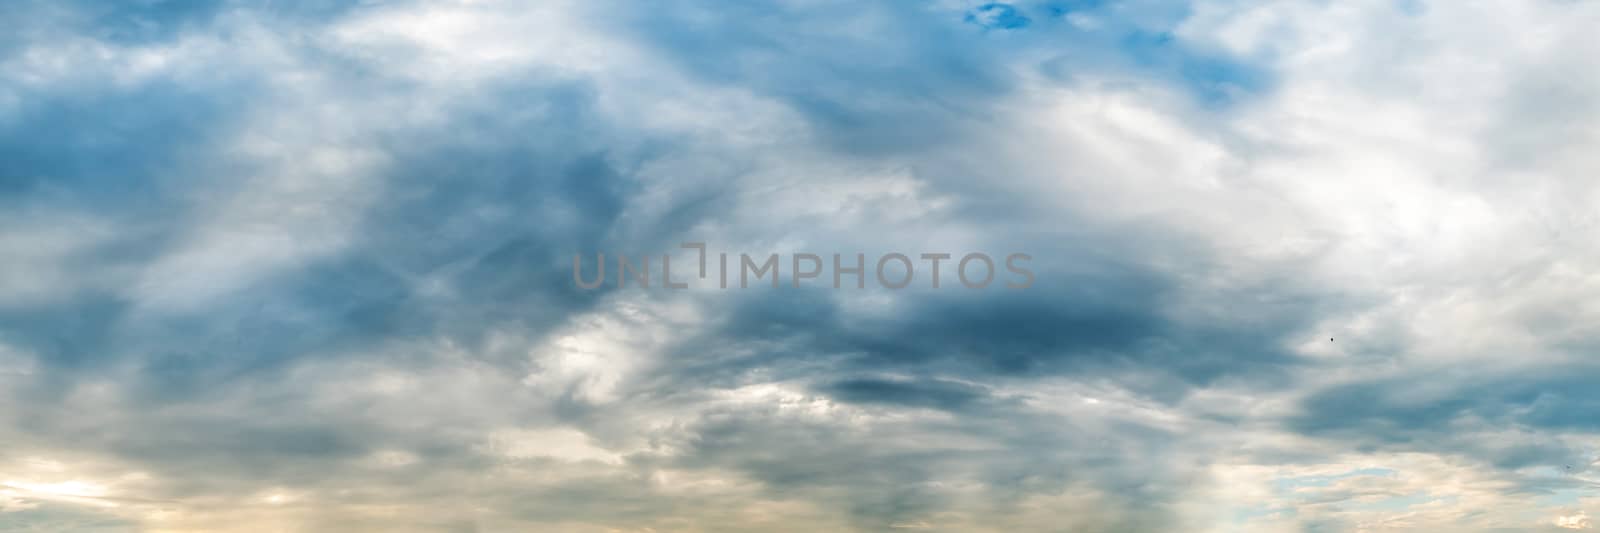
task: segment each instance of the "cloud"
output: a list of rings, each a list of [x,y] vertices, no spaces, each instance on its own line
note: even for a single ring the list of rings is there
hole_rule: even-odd
[[[645,6],[592,2],[187,3],[16,3],[0,13],[24,26],[0,44],[0,364],[0,527],[90,530],[482,531],[878,531],[1228,531],[1551,530],[1588,526],[1594,456],[1591,276],[1595,247],[1588,243],[1593,105],[1592,4],[1563,2],[1066,2],[866,4],[823,1],[737,4],[685,0]],[[694,261],[681,242],[707,242],[710,253],[1030,253],[1038,280],[1029,290],[907,289],[579,289],[569,280],[572,254],[673,254],[674,272]]]

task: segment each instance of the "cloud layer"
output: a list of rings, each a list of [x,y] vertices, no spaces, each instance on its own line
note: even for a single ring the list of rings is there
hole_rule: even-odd
[[[1600,115],[1600,4],[1570,1],[1358,1],[724,2],[310,2],[10,2],[0,13],[17,27],[0,39],[0,530],[99,531],[1550,531],[1590,528],[1597,476],[1600,291],[1595,143]],[[570,275],[573,254],[672,254],[674,272],[692,272],[695,256],[679,243],[704,241],[712,254],[1030,253],[1037,282],[1026,290],[944,288],[802,288],[578,289]]]

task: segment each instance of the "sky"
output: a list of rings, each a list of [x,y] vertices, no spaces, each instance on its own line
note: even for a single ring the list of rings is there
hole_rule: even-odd
[[[1600,513],[1600,121],[1600,2],[1584,0],[1094,0],[871,2],[836,1],[16,1],[0,4],[0,437],[0,531],[563,532],[1549,532],[1592,529]],[[723,289],[695,276],[696,252],[681,243],[704,243],[710,257],[779,254],[781,276],[794,254],[908,254],[920,277],[904,290],[813,281]],[[573,259],[669,256],[682,288],[574,284]],[[970,290],[952,279],[956,259],[985,252],[1001,267],[996,285]],[[1027,253],[1032,284],[1008,288],[1002,257]],[[927,284],[921,253],[950,253],[941,288]]]

